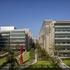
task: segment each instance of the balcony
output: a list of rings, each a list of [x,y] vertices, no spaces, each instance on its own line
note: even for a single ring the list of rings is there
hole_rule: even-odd
[[[16,46],[18,44],[9,44],[12,46]],[[25,43],[22,44],[25,46]],[[20,42],[19,46],[21,44]]]
[[[25,40],[10,40],[10,42],[25,42]]]
[[[66,44],[68,43],[64,44],[60,43],[61,44],[55,44],[55,46],[70,46],[70,44]]]
[[[70,34],[70,31],[56,31],[55,34],[65,34],[63,33],[68,34],[66,33]]]
[[[60,25],[58,26],[54,26],[57,27],[70,27],[70,25],[61,25],[63,26]]]
[[[9,36],[9,34],[0,34],[3,36]]]
[[[70,40],[70,36],[69,38],[67,37],[63,37],[65,38],[55,38],[56,41],[56,39],[59,40]]]
[[[70,53],[70,50],[59,50],[58,52],[66,53]]]
[[[14,39],[19,38],[24,38],[25,40],[25,36],[20,37],[22,36],[11,36],[10,38]]]

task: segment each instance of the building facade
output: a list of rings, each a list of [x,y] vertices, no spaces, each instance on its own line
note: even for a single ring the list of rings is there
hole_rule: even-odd
[[[22,46],[26,48],[26,49],[30,48],[30,39],[32,39],[31,33],[29,29],[25,28],[21,29],[15,29],[15,28],[10,26],[9,28],[9,26],[7,27],[4,26],[4,30],[2,26],[0,29],[0,45],[2,49],[3,45],[5,48],[6,46],[9,47],[11,49],[19,49],[19,46],[22,45],[24,45]]]
[[[48,54],[52,56],[52,55],[56,55],[60,57],[70,57],[70,21],[55,21],[51,20],[48,20],[44,21],[44,22],[40,31],[39,40],[41,42],[39,42],[41,46],[41,48],[44,48]]]
[[[9,42],[10,32],[8,31],[3,31],[1,32],[0,33],[0,49],[4,48],[5,47],[6,49],[6,46],[9,46]]]

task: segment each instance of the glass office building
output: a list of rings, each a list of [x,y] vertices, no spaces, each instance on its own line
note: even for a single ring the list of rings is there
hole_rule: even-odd
[[[4,31],[0,32],[0,48],[2,49],[3,48],[7,48],[5,47],[9,46],[10,40],[9,42],[10,32],[8,31]]]
[[[4,47],[7,47],[11,49],[19,49],[19,46],[22,45],[23,45],[23,48],[24,46],[27,50],[30,46],[30,40],[32,39],[31,35],[31,31],[30,33],[29,29],[25,28],[21,29],[15,29],[13,26],[12,28],[10,27],[11,28],[7,27],[4,26],[4,30],[2,26],[0,29],[0,45],[1,49],[4,45]],[[1,28],[2,28],[2,29],[1,30]],[[14,28],[14,29],[13,30],[13,28]]]
[[[22,29],[17,29],[10,32],[10,44],[13,49],[18,48],[20,45],[21,43],[24,47],[26,45],[25,41],[26,43],[26,35],[24,30]]]

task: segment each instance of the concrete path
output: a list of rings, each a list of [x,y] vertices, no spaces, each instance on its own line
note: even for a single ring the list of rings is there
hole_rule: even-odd
[[[10,66],[9,62],[8,64],[7,64],[2,68],[0,70],[9,70]]]

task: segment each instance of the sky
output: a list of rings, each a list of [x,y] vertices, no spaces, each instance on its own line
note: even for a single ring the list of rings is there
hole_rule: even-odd
[[[33,37],[37,37],[39,34],[39,32],[41,28],[42,24],[45,19],[62,20],[70,20],[70,0],[0,0],[0,26],[15,26],[17,28],[29,28],[31,30]]]

